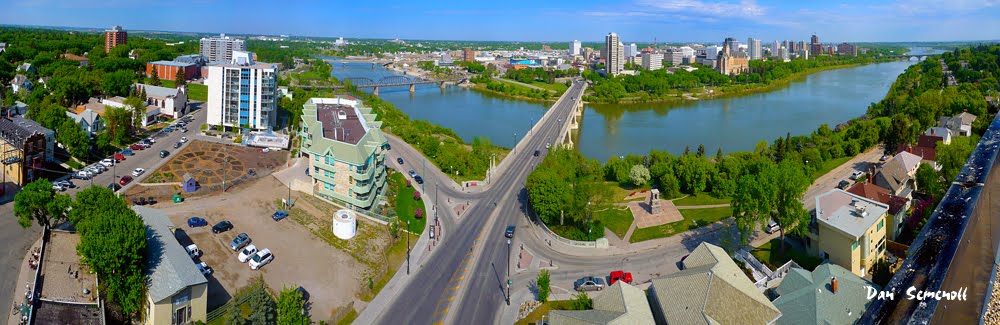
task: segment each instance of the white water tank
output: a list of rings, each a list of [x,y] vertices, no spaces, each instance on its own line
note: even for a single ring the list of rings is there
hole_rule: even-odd
[[[343,209],[336,212],[333,219],[333,234],[339,238],[347,240],[353,238],[357,232],[357,221],[354,212],[346,209]]]

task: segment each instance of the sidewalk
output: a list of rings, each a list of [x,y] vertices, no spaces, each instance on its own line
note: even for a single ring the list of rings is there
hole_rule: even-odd
[[[17,281],[13,287],[12,297],[13,297],[11,304],[7,306],[13,307],[14,304],[20,304],[25,302],[25,285],[32,285],[36,271],[29,266],[29,262],[32,250],[38,247],[41,247],[41,238],[37,238],[25,253],[21,261]],[[19,311],[18,315],[12,314],[12,310],[8,310],[8,325],[19,325],[22,315]]]

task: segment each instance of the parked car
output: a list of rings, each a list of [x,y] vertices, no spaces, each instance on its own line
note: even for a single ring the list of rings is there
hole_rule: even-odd
[[[237,251],[245,246],[253,240],[245,233],[241,233],[235,237],[230,243],[230,247],[233,251]]]
[[[141,145],[137,143],[129,146],[129,149],[134,150],[141,150],[145,148]]]
[[[189,245],[185,248],[187,252],[192,259],[197,258],[202,255],[202,254],[199,248],[194,244],[190,244],[192,245]]]
[[[185,143],[188,142],[188,138],[186,137],[182,137],[180,140],[181,143]]]
[[[66,188],[74,188],[77,186],[68,180],[62,180],[60,181],[53,182],[55,183],[53,184],[57,184]]]
[[[161,150],[159,153],[160,158],[165,158],[169,155],[169,151],[165,150]]]
[[[111,158],[107,158],[100,161],[100,165],[107,166],[105,167],[110,167],[114,165],[115,164],[114,160],[110,159]]]
[[[133,197],[132,201],[134,205],[145,205],[149,202],[147,202],[145,197]]]
[[[53,184],[52,186],[52,190],[61,192],[66,190],[66,188],[65,187],[58,184]]]
[[[138,143],[138,145],[143,149],[150,148],[152,144],[153,143],[145,142],[147,141],[143,141]]]
[[[513,238],[515,230],[515,226],[513,225],[508,225],[506,228],[505,233],[505,237],[509,238]]]
[[[182,127],[181,130],[182,133],[184,133],[188,132],[188,129],[186,127]]]
[[[233,227],[232,223],[231,222],[227,220],[223,220],[212,227],[212,232],[215,233],[221,233],[232,229]]]
[[[536,158],[537,157],[540,155],[540,150],[535,150],[533,154]]]
[[[117,183],[112,182],[107,186],[109,190],[110,189],[115,192],[119,191],[122,187]]]
[[[127,175],[123,175],[119,181],[119,184],[123,186],[127,184],[132,181],[133,178],[132,177]]]
[[[404,162],[402,158],[397,158],[398,165],[399,164],[401,165],[404,164]]]
[[[120,153],[116,153],[113,158],[114,159],[118,161],[121,161],[126,159],[124,155],[123,154],[119,152]]]
[[[863,171],[855,171],[851,174],[850,178],[851,180],[855,180],[859,178],[865,174]]]
[[[188,226],[193,228],[194,227],[198,227],[207,226],[208,224],[206,220],[200,217],[195,216],[190,218],[187,221]]]
[[[165,127],[163,130],[163,132],[168,132],[166,133],[173,132],[173,128],[171,127]]]
[[[618,270],[610,273],[609,280],[610,278],[609,285],[614,285],[617,281],[621,281],[626,283],[631,284],[633,280],[632,274],[630,272],[626,272],[622,270]]]
[[[129,148],[128,148],[121,150],[121,153],[126,156],[130,156],[134,155],[133,149]]]
[[[244,263],[248,261],[251,257],[252,256],[257,253],[257,249],[254,244],[250,244],[243,248],[243,249],[238,256],[238,260],[242,263]]]
[[[605,286],[605,282],[603,278],[599,277],[590,276],[586,276],[577,280],[574,284],[574,289],[577,291],[598,291],[602,290]]]
[[[145,173],[145,169],[141,168],[137,168],[133,170],[132,175],[135,177],[137,177]]]
[[[181,142],[177,142],[173,145],[173,149],[174,147],[175,149],[180,147],[182,144]]]
[[[157,203],[156,199],[154,197],[150,196],[146,198],[146,200],[147,204],[152,205]]]
[[[85,179],[83,180],[89,179],[93,176],[91,175],[90,175],[88,171],[84,170],[80,170],[78,171],[71,176],[78,179]]]
[[[417,175],[417,174],[414,170],[410,169],[412,170],[408,170],[410,171],[408,172],[411,177],[416,177]]]
[[[424,182],[424,181],[421,176],[417,175],[418,176],[414,176],[414,180],[419,184],[423,184]]]
[[[765,232],[769,234],[775,233],[776,232],[780,230],[780,227],[776,222],[772,221],[768,223],[766,229],[765,227]]]
[[[265,249],[259,251],[251,257],[248,264],[252,270],[256,270],[262,267],[273,260],[273,255],[269,249],[265,248]]]
[[[850,182],[846,180],[841,180],[838,185],[837,188],[844,190],[845,190],[850,186]]]
[[[285,218],[289,215],[286,211],[282,210],[279,210],[272,214],[272,219],[275,221],[279,221]]]
[[[546,149],[549,149],[551,145],[549,144],[551,143],[546,143]]]
[[[884,155],[880,157],[880,161],[885,161],[889,159],[890,157],[890,156],[886,154],[887,155]]]
[[[196,263],[196,266],[199,271],[205,275],[209,275],[213,273],[213,270],[204,262],[199,262],[201,263]]]
[[[153,137],[149,137],[149,138],[144,139],[144,141],[149,143],[151,144],[156,142],[156,141]]]

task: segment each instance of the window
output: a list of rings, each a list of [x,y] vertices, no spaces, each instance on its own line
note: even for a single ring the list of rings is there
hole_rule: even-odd
[[[852,251],[857,249],[858,247],[858,242],[856,239],[852,244]]]
[[[877,230],[881,230],[884,226],[884,219],[881,219],[879,222],[878,227],[877,225]]]
[[[316,163],[317,162],[321,161],[320,160],[320,156],[318,155],[314,155]]]

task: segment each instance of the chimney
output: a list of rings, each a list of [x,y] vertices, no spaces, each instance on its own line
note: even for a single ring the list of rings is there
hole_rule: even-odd
[[[908,145],[907,146],[907,152],[912,153],[912,146]]]
[[[836,294],[838,287],[837,277],[832,277],[831,282],[831,288],[833,293]]]

